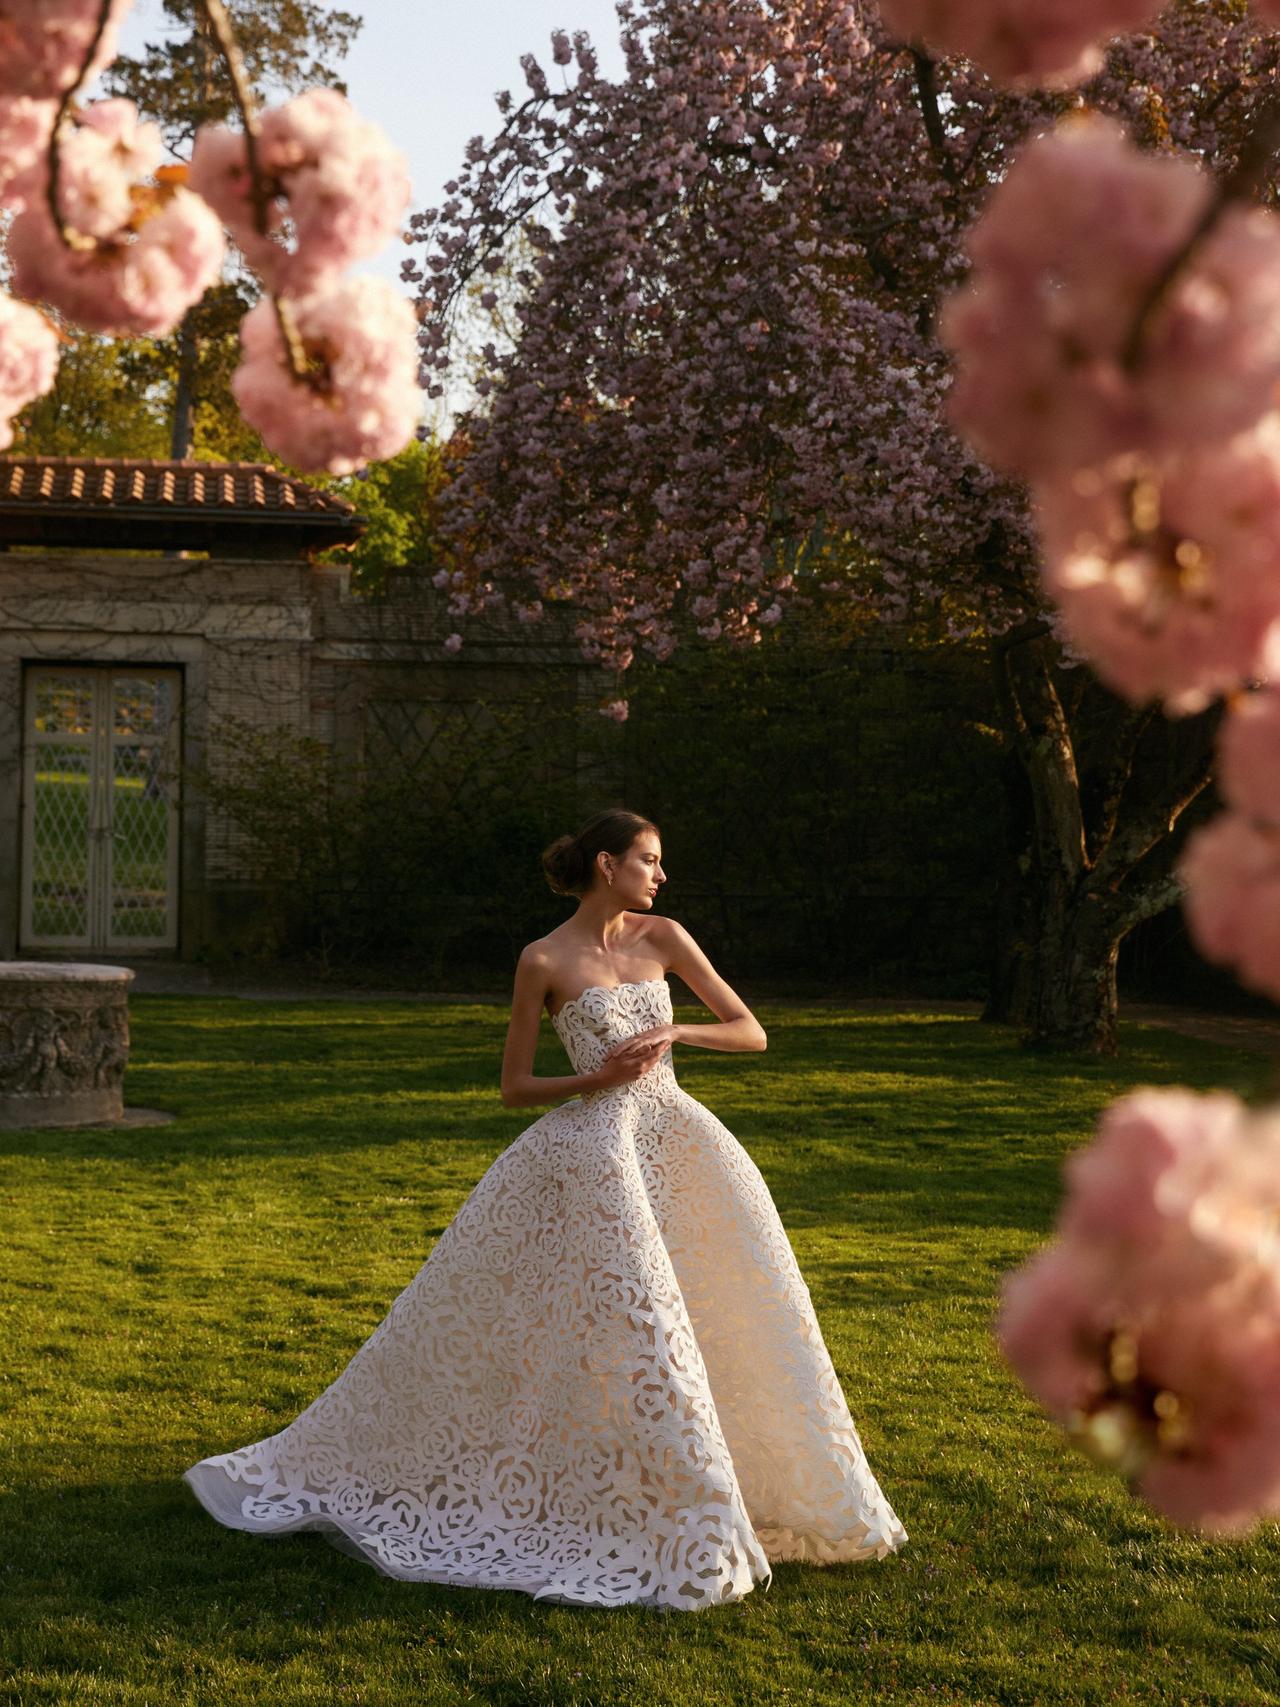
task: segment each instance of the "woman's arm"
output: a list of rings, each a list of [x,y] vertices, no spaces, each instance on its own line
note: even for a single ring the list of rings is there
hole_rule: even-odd
[[[591,1074],[571,1074],[548,1077],[534,1076],[532,1069],[544,1003],[549,985],[546,964],[541,953],[527,946],[520,955],[515,974],[511,1013],[501,1069],[501,1099],[505,1107],[534,1106],[556,1102],[594,1088]]]
[[[746,1004],[717,972],[690,934],[676,920],[662,920],[662,935],[653,945],[661,949],[668,964],[718,1018],[718,1023],[676,1024],[652,1028],[627,1041],[608,1057],[609,1061],[632,1058],[679,1043],[729,1052],[762,1052],[767,1046],[767,1035]]]
[[[521,954],[516,970],[511,1013],[501,1071],[501,1096],[504,1107],[541,1106],[587,1092],[609,1088],[638,1079],[655,1064],[659,1054],[652,1050],[625,1060],[614,1059],[589,1073],[546,1077],[533,1075],[532,1069],[544,1002],[550,985],[548,965],[540,951],[528,946]]]

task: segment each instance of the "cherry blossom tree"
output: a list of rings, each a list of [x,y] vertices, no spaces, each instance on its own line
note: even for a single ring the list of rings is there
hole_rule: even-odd
[[[586,38],[554,35],[549,67],[526,55],[524,96],[503,96],[498,134],[474,140],[443,204],[410,221],[427,254],[405,265],[421,289],[425,377],[446,383],[453,317],[475,281],[500,275],[513,232],[533,246],[515,344],[494,342],[442,517],[456,560],[440,577],[459,619],[500,602],[534,623],[549,599],[572,601],[586,654],[623,672],[639,648],[666,657],[686,624],[707,639],[750,645],[798,600],[850,602],[870,619],[921,619],[986,641],[1009,753],[1017,834],[1006,864],[1007,921],[988,1014],[1022,1022],[1034,1042],[1114,1049],[1117,946],[1130,928],[1176,900],[1170,833],[1210,780],[1212,713],[1170,738],[1157,718],[1127,712],[1092,682],[1083,702],[1060,618],[1042,589],[1025,477],[956,437],[947,411],[953,368],[938,335],[938,304],[968,273],[965,233],[1021,142],[1081,100],[1136,124],[1144,140],[1214,163],[1229,155],[1276,50],[1229,1],[1182,0],[1150,34],[1115,43],[1086,89],[1000,89],[977,67],[902,41],[869,6],[842,0],[627,0],[618,8],[627,75],[604,80]],[[1051,59],[1102,61],[1083,7]],[[1008,6],[990,5],[975,42],[1001,37]],[[967,6],[904,7],[903,12],[956,18]],[[603,710],[626,714],[623,687]],[[1127,6],[1129,25],[1153,8]]]

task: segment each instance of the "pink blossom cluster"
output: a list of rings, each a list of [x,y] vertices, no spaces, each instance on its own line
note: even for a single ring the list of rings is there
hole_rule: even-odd
[[[362,118],[342,94],[332,89],[319,87],[263,114],[257,153],[272,196],[265,210],[266,233],[257,231],[245,137],[222,126],[204,126],[198,134],[190,168],[190,185],[217,211],[251,265],[271,290],[300,297],[332,281],[352,263],[378,252],[395,232],[410,195],[405,159],[378,126]]]
[[[281,456],[298,467],[343,474],[396,453],[413,437],[419,414],[414,314],[411,304],[384,280],[359,276],[294,302],[298,333],[316,372],[311,380],[296,380],[290,375],[274,302],[264,299],[246,315],[241,328],[243,359],[232,379],[234,393],[244,417]]]
[[[53,325],[36,309],[0,293],[0,449],[6,449],[13,440],[12,419],[24,407],[52,387],[58,364],[58,337]]]
[[[94,53],[88,57],[102,18],[102,0],[0,0],[0,207],[20,208],[23,199],[14,186],[15,180],[26,174],[46,147],[61,97],[87,83],[113,58],[119,26],[133,0],[112,0]]]
[[[73,247],[55,225],[48,199],[48,161],[43,154],[14,180],[13,191],[23,204],[12,225],[8,241],[15,290],[21,296],[50,303],[76,323],[95,330],[126,335],[166,336],[218,276],[225,248],[220,222],[203,200],[181,186],[143,183],[161,164],[163,147],[158,126],[140,122],[132,102],[111,99],[84,107],[61,144],[57,207],[73,235]]]
[[[1262,1515],[1280,1510],[1280,1115],[1255,1113],[1228,1094],[1146,1089],[1122,1098],[1105,1111],[1092,1145],[1068,1159],[1058,1241],[1006,1279],[997,1333],[1002,1350],[1032,1392],[1097,1461],[1122,1472],[1167,1518],[1212,1533],[1241,1532]]]
[[[38,5],[0,1],[0,203],[14,214],[7,241],[17,295],[48,303],[81,327],[124,335],[166,336],[221,272],[224,219],[271,291],[287,293],[301,342],[285,347],[271,303],[247,321],[237,395],[268,443],[300,466],[342,472],[401,449],[417,428],[416,322],[410,306],[377,282],[342,282],[342,270],[387,242],[408,200],[405,164],[378,127],[365,121],[334,90],[316,89],[264,115],[260,125],[261,210],[255,208],[244,139],[216,126],[199,131],[187,185],[176,171],[161,171],[162,137],[126,100],[106,100],[70,110],[57,147],[57,177],[51,189],[48,144],[60,100],[108,64],[125,3],[113,4],[97,47],[101,0],[44,0]],[[41,341],[29,330],[15,341],[11,381],[0,395],[0,407],[30,401],[35,376],[55,371],[30,357]]]
[[[880,0],[880,9],[888,28],[943,55],[965,55],[1001,82],[1045,85],[1077,81],[1098,69],[1101,63],[1100,45],[1111,37],[1142,29],[1155,18],[1165,0]]]
[[[101,37],[91,60],[86,59],[99,27],[103,0],[0,0],[0,97],[25,96],[38,101],[56,100],[70,89],[87,84],[114,58],[120,23],[132,8],[132,0],[112,0]]]
[[[251,310],[242,327],[243,358],[232,385],[242,412],[271,448],[299,467],[343,473],[401,450],[418,428],[420,402],[416,377],[416,318],[408,302],[378,280],[341,278],[348,265],[379,250],[395,229],[410,194],[405,162],[379,127],[361,118],[339,92],[317,88],[263,114],[256,148],[265,197],[256,207],[245,138],[220,126],[202,128],[195,145],[189,181],[221,215],[242,251],[296,326],[306,372],[300,372],[280,329],[281,312],[272,301]]]
[[[1218,735],[1218,785],[1228,810],[1191,835],[1178,866],[1185,886],[1184,911],[1196,946],[1211,960],[1231,966],[1244,985],[1280,1000],[1280,689],[1265,687],[1233,696]],[[1279,666],[1271,672],[1272,679],[1280,679]]]
[[[114,56],[118,28],[133,0],[113,0],[96,51],[87,59],[102,13],[101,0],[0,0],[0,207],[20,208],[23,199],[14,187],[15,180],[28,172],[47,145],[60,99],[72,88],[90,82]]]
[[[1023,149],[969,237],[972,277],[945,305],[941,330],[957,361],[951,415],[989,458],[1032,482],[1044,554],[1044,581],[1072,640],[1116,691],[1137,701],[1159,698],[1172,713],[1192,712],[1266,668],[1280,641],[1280,587],[1270,569],[1280,540],[1280,436],[1272,411],[1280,378],[1280,219],[1263,209],[1230,208],[1153,305],[1152,286],[1183,248],[1213,193],[1211,180],[1191,159],[1143,154],[1110,119],[1070,119]]]
[[[1274,569],[1280,550],[1280,418],[1267,416],[1256,431],[1155,461],[1123,457],[1104,469],[1082,470],[1038,488],[1038,517],[1044,552],[1043,579],[1073,642],[1114,690],[1138,703],[1158,698],[1172,715],[1197,712],[1244,681],[1280,668],[1280,580]]]
[[[1280,219],[1260,209],[1230,209],[1168,291],[1133,363],[1127,360],[1129,336],[1153,281],[1189,235],[1213,193],[1213,180],[1189,157],[1142,153],[1113,119],[1072,116],[1021,150],[969,236],[970,280],[945,303],[940,330],[957,363],[951,410],[960,427],[991,461],[1038,480],[1131,450],[1153,453],[1214,442],[1253,424],[1270,405],[1280,373]]]

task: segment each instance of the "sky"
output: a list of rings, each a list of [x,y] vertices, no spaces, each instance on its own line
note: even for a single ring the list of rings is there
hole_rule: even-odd
[[[549,39],[552,28],[586,29],[598,50],[602,74],[616,74],[622,65],[613,0],[362,0],[330,0],[334,7],[362,15],[364,24],[346,60],[339,67],[352,101],[363,115],[380,123],[409,160],[414,209],[439,205],[443,186],[461,166],[467,141],[476,134],[493,134],[500,119],[492,98],[499,89],[523,90],[520,54],[532,50],[552,73]],[[121,41],[125,51],[136,53],[145,40],[160,33],[164,18],[160,0],[137,0]],[[395,242],[368,267],[396,281],[405,247]]]

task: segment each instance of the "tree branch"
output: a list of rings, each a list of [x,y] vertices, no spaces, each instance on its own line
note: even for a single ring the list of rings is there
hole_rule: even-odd
[[[1213,780],[1214,768],[1211,758],[1200,758],[1192,774],[1177,786],[1172,800],[1152,803],[1111,839],[1105,851],[1098,860],[1091,875],[1091,887],[1098,889],[1115,889],[1146,855],[1162,843],[1172,832],[1179,818]]]
[[[958,182],[955,165],[947,146],[946,133],[938,103],[934,60],[918,46],[912,45],[909,50],[913,64],[917,94],[925,129],[934,158],[945,181],[954,188]]]
[[[99,50],[111,13],[113,0],[100,0],[98,17],[93,35],[75,81],[62,95],[50,133],[47,156],[48,166],[46,196],[53,224],[63,246],[72,251],[87,252],[100,247],[99,240],[78,231],[63,219],[60,206],[61,149],[67,123],[75,98],[85,83],[90,68]]]
[[[1137,707],[1125,705],[1118,717],[1108,722],[1109,750],[1099,773],[1100,796],[1092,827],[1086,831],[1090,861],[1095,863],[1109,846],[1113,837],[1139,742],[1154,718],[1155,706]]]
[[[1017,749],[1031,789],[1037,841],[1043,866],[1051,861],[1064,879],[1074,883],[1086,865],[1085,840],[1078,777],[1070,729],[1039,640],[1050,631],[1043,621],[1036,618],[992,639],[992,661],[998,699],[1015,735]],[[1033,653],[1018,655],[1018,649],[1024,641],[1036,645]]]
[[[269,216],[272,191],[268,186],[259,151],[260,127],[256,103],[240,49],[223,0],[196,0],[199,8],[210,29],[230,80],[234,101],[244,129],[247,165],[250,173],[254,228],[264,238],[270,235]],[[294,378],[310,385],[315,385],[292,305],[274,291],[271,300],[290,372]]]
[[[1173,873],[1168,873],[1134,895],[1127,906],[1123,906],[1117,917],[1119,935],[1123,936],[1147,919],[1157,916],[1181,900],[1184,890],[1180,879]]]

